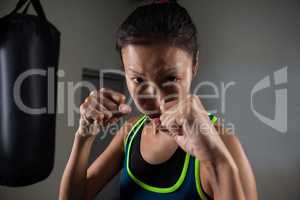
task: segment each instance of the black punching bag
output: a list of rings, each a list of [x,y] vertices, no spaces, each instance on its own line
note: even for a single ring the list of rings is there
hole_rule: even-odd
[[[9,14],[0,19],[0,185],[13,186],[23,186],[32,184],[42,180],[49,176],[52,170],[54,163],[55,135],[56,96],[57,90],[57,80],[56,76],[59,56],[60,33],[47,19],[40,3],[39,0],[20,0],[17,4],[16,8]],[[26,14],[27,10],[31,4],[38,15],[32,15]],[[18,11],[23,8],[23,13]]]

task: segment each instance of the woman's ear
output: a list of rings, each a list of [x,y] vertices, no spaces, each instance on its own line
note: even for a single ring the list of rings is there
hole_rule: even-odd
[[[199,50],[197,50],[195,63],[193,64],[192,69],[192,75],[194,76],[192,76],[194,79],[198,71],[199,65]]]

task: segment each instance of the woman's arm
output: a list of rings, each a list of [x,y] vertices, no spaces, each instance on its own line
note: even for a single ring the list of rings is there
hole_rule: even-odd
[[[251,166],[243,149],[237,137],[232,133],[226,129],[223,128],[219,125],[215,125],[216,128],[227,150],[227,153],[223,153],[219,155],[218,159],[216,159],[212,162],[206,162],[202,163],[200,170],[201,177],[200,177],[203,184],[204,190],[211,196],[218,200],[229,199],[236,199],[257,200],[258,198],[255,179]]]
[[[244,152],[236,136],[228,130],[221,128],[221,124],[213,125],[199,97],[195,95],[189,95],[185,98],[182,98],[178,103],[178,100],[171,101],[161,104],[162,115],[160,116],[161,126],[161,130],[173,136],[178,145],[184,150],[197,158],[200,162],[202,167],[200,167],[200,179],[202,176],[202,183],[204,183],[201,169],[206,171],[205,177],[210,187],[204,187],[205,191],[210,188],[212,189],[210,195],[214,197],[217,200],[257,200],[257,195],[255,181],[250,165]]]
[[[77,130],[75,137],[73,145],[69,159],[63,174],[62,179],[60,184],[59,199],[62,200],[70,200],[83,199],[85,194],[86,184],[86,179],[88,160],[93,142],[95,138],[95,136],[84,137],[78,134]]]
[[[126,122],[124,124],[116,134],[108,146],[100,156],[88,167],[88,160],[90,152],[95,136],[86,137],[76,134],[72,151],[61,182],[59,198],[61,200],[74,200],[78,199],[83,200],[88,200],[93,199],[98,192],[119,172],[122,167],[124,152],[123,145],[124,137],[126,137],[129,131],[136,120],[136,117],[132,117]]]
[[[88,169],[88,161],[90,154],[91,148],[96,136],[100,131],[102,127],[114,122],[121,117],[131,112],[131,108],[125,104],[125,96],[122,94],[106,88],[101,88],[99,91],[97,90],[91,92],[90,94],[80,106],[80,119],[79,127],[76,134],[70,157],[64,172],[60,186],[59,197],[60,200],[92,199],[98,191],[102,189],[107,182],[120,170],[123,157],[123,140],[125,133],[127,130],[128,123],[125,123],[122,127],[116,134],[110,144],[94,163]]]
[[[102,190],[105,185],[122,169],[122,167],[124,156],[124,140],[131,128],[134,123],[138,118],[136,117],[132,117],[124,124],[114,137],[114,138],[110,144],[106,149],[92,164],[87,170],[87,174],[85,200],[92,199],[98,192]]]

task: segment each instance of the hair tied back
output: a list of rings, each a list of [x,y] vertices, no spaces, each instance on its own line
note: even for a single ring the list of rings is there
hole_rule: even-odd
[[[176,0],[144,0],[144,5],[157,4],[174,3],[176,3]]]
[[[166,3],[170,3],[170,1],[168,0],[158,0],[157,4],[158,3],[159,4]]]

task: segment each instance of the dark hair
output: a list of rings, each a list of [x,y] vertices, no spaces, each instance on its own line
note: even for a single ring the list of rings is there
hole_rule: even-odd
[[[181,6],[175,1],[170,1],[167,3],[152,3],[140,6],[135,9],[118,28],[116,35],[116,49],[120,54],[122,59],[121,50],[122,48],[129,44],[139,43],[143,43],[143,44],[160,41],[166,41],[179,48],[186,50],[193,58],[193,63],[195,63],[197,58],[198,45],[197,36],[197,29],[186,9]]]

